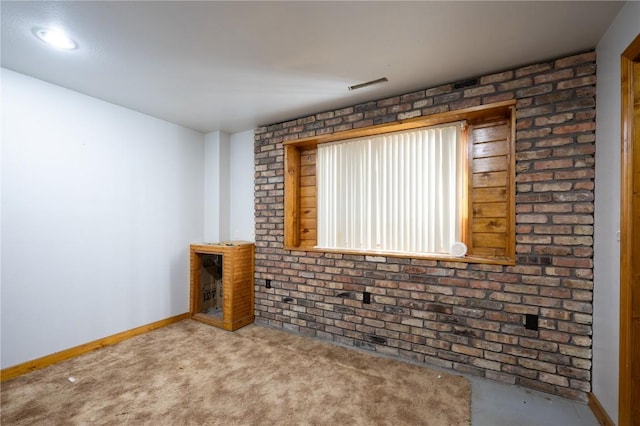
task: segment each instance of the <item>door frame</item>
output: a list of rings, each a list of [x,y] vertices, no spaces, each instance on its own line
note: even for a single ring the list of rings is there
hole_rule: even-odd
[[[640,62],[640,33],[621,55],[621,137],[621,176],[620,271],[620,326],[619,359],[619,401],[618,426],[631,425],[631,412],[632,406],[631,391],[632,333],[631,325],[632,319],[632,284],[633,276],[632,251],[632,234],[633,171],[633,159],[634,151],[640,149],[640,141],[634,139],[634,132],[640,132],[640,129],[634,129],[634,105],[636,101],[634,94],[634,62]]]

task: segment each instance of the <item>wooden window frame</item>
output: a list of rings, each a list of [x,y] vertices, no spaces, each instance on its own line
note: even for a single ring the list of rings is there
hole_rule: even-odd
[[[296,250],[314,252],[331,252],[364,255],[441,260],[458,262],[515,265],[515,100],[501,102],[427,116],[398,121],[381,125],[367,127],[302,139],[283,142],[285,167],[284,180],[284,248],[288,250]],[[505,200],[503,204],[506,208],[504,219],[500,225],[504,235],[503,248],[498,250],[499,254],[494,254],[488,249],[474,247],[474,232],[472,219],[463,224],[463,238],[469,249],[466,257],[457,257],[445,254],[419,253],[406,253],[317,248],[313,242],[316,238],[315,229],[301,225],[313,221],[315,208],[313,204],[315,197],[315,157],[314,152],[319,144],[449,123],[463,120],[467,122],[467,134],[475,126],[481,127],[493,123],[505,123],[508,130],[505,142],[507,151],[502,154],[506,160],[506,171],[499,172],[506,178],[506,184],[502,189]],[[472,188],[474,151],[472,143],[468,143],[468,153],[467,180],[469,187],[467,205],[467,218],[479,213],[474,207]],[[475,173],[479,179],[491,173]]]

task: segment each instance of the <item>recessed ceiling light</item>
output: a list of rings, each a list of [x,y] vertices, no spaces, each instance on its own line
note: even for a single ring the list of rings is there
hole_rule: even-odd
[[[57,30],[49,29],[39,28],[34,30],[34,34],[41,40],[46,43],[54,47],[68,50],[77,48],[77,43],[61,31]]]

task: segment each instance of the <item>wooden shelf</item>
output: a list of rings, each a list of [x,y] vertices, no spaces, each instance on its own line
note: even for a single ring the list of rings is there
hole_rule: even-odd
[[[254,321],[254,257],[255,247],[253,243],[243,242],[226,242],[213,244],[190,244],[190,313],[192,319],[230,331],[246,326]],[[204,312],[202,289],[202,274],[203,260],[209,255],[221,256],[221,294],[221,310],[213,314]],[[216,261],[220,261],[219,257]]]

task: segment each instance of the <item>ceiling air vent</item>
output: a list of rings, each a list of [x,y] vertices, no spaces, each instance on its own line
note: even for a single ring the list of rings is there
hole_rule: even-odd
[[[383,77],[378,79],[354,85],[348,87],[348,90],[351,91],[364,88],[370,86],[383,83],[388,82],[388,79],[385,77]]]

